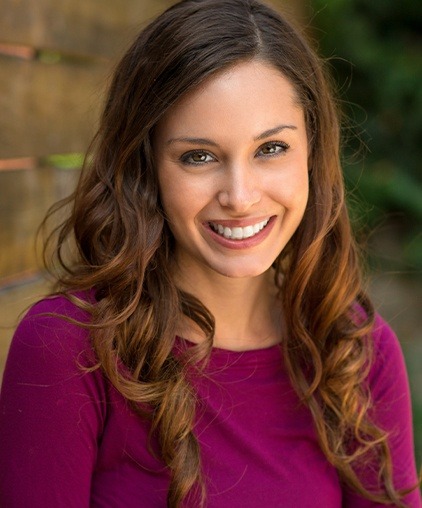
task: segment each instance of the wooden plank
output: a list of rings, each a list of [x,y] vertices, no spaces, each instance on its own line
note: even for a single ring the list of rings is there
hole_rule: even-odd
[[[40,167],[34,170],[8,171],[0,172],[0,246],[0,287],[7,278],[8,282],[12,276],[18,276],[38,269],[39,250],[35,246],[36,232],[49,206],[59,199],[71,193],[74,188],[79,172],[78,170],[64,170],[48,167]]]
[[[0,158],[21,157],[43,155],[55,153],[84,152],[93,136],[107,76],[110,66],[103,63],[61,63],[52,65],[36,61],[26,61],[0,56],[0,130]]]
[[[119,53],[135,35],[139,28],[140,24],[153,17],[175,1],[165,0],[13,0],[0,0],[0,42],[7,42],[30,45],[39,48],[57,49],[66,52],[113,57]]]

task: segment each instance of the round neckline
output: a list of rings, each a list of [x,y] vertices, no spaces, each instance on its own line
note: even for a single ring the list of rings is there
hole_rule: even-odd
[[[266,364],[276,362],[280,362],[280,356],[282,352],[282,344],[278,343],[268,347],[244,350],[235,350],[218,347],[213,346],[211,351],[210,362],[217,361],[222,361],[226,364],[228,362],[233,365],[243,365],[252,363]],[[178,335],[176,337],[176,343],[187,348],[193,347],[198,344]]]

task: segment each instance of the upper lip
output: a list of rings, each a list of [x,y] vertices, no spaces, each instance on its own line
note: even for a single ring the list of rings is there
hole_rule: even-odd
[[[222,225],[222,226],[231,228],[236,227],[243,227],[252,226],[259,223],[263,221],[269,220],[272,216],[267,215],[267,216],[256,217],[239,219],[233,219],[229,220],[221,219],[214,219],[205,222],[212,223]]]

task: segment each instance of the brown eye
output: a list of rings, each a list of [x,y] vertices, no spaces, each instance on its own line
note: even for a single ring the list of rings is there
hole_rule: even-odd
[[[206,162],[207,158],[207,154],[203,153],[195,153],[191,155],[191,157],[192,161],[197,162]]]
[[[286,143],[282,142],[272,142],[264,145],[258,150],[257,155],[266,157],[271,156],[278,155],[286,152],[289,147],[290,146]]]
[[[194,165],[198,165],[205,164],[215,161],[215,158],[209,153],[205,151],[201,150],[191,151],[186,153],[182,155],[181,159],[182,163]]]

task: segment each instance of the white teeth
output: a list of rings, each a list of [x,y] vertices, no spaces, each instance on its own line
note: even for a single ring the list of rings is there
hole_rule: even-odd
[[[228,239],[240,240],[251,237],[255,235],[261,231],[268,223],[270,219],[267,219],[256,224],[243,227],[237,227],[229,228],[217,223],[211,222],[210,225],[215,232]]]
[[[231,231],[231,238],[234,239],[242,239],[243,237],[243,228],[239,227],[233,227]]]
[[[253,226],[248,226],[244,228],[243,229],[243,237],[246,238],[252,237],[254,234],[254,230]]]

